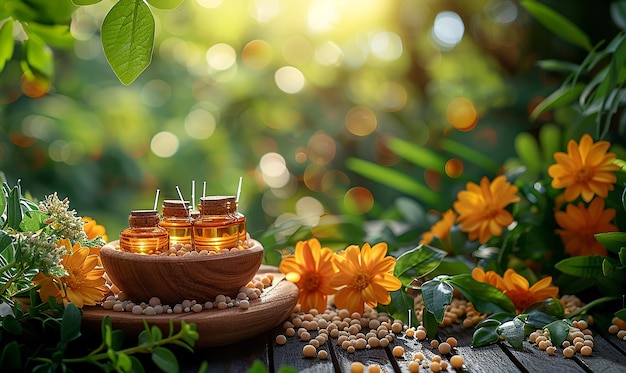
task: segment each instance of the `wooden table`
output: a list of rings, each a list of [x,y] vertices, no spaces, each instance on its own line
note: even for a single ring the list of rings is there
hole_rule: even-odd
[[[408,365],[415,353],[421,351],[428,359],[439,352],[431,348],[429,339],[421,342],[414,338],[399,336],[386,348],[374,348],[367,350],[358,350],[354,353],[347,353],[332,339],[321,347],[329,352],[328,359],[304,358],[302,354],[302,348],[306,343],[301,341],[296,337],[289,337],[286,345],[276,345],[275,336],[284,332],[281,326],[270,331],[240,342],[229,345],[196,350],[194,354],[186,351],[176,351],[182,372],[198,372],[203,361],[208,362],[208,372],[246,372],[256,360],[263,364],[269,372],[276,372],[281,366],[290,366],[301,372],[350,372],[351,362],[360,361],[365,365],[376,364],[380,366],[382,372],[409,372]],[[523,351],[514,350],[505,342],[478,348],[470,347],[472,329],[465,329],[459,324],[441,330],[437,338],[444,341],[449,335],[457,338],[459,346],[453,349],[451,354],[442,357],[446,361],[454,354],[459,354],[464,357],[465,365],[459,372],[568,372],[626,372],[626,341],[621,341],[612,335],[595,335],[595,346],[591,357],[583,357],[578,353],[575,358],[567,359],[562,356],[560,348],[556,356],[549,356],[535,345],[525,342]],[[392,355],[392,348],[399,345],[405,348],[404,357],[397,358]],[[146,371],[159,371],[150,362],[146,362]],[[422,368],[419,372],[431,372]],[[446,371],[455,372],[451,367]]]

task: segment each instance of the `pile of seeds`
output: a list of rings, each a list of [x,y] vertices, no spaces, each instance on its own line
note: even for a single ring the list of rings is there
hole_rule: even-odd
[[[623,320],[616,317],[615,316],[612,320],[612,324],[613,325],[609,326],[608,330],[610,334],[614,334],[621,340],[626,341],[626,321]]]
[[[562,346],[563,350],[562,353],[565,358],[572,358],[576,353],[580,353],[583,356],[591,356],[593,351],[594,343],[593,333],[588,327],[587,321],[583,320],[576,320],[573,321],[569,331],[567,340],[563,341]],[[534,344],[540,349],[544,351],[549,355],[555,355],[557,352],[557,346],[554,346],[550,338],[550,332],[546,329],[543,330],[539,329],[530,334],[529,341]]]
[[[103,309],[119,312],[130,312],[137,315],[144,315],[148,316],[161,314],[165,313],[170,314],[175,314],[195,312],[196,313],[206,310],[214,309],[226,309],[236,307],[244,310],[250,308],[250,301],[259,298],[265,288],[270,287],[274,279],[273,274],[269,273],[261,276],[257,276],[245,286],[240,288],[238,294],[234,297],[223,295],[216,296],[214,300],[210,300],[203,303],[195,300],[185,300],[173,306],[167,305],[163,305],[161,301],[158,297],[153,297],[147,302],[136,303],[129,299],[127,295],[123,292],[119,292],[106,298],[102,305]]]

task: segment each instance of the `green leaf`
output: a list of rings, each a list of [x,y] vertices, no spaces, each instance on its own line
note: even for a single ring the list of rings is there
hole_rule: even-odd
[[[523,343],[525,336],[525,323],[518,316],[511,321],[506,322],[501,325],[496,329],[497,333],[505,338],[507,342],[509,342],[513,348],[520,350],[523,348]]]
[[[387,139],[387,144],[390,150],[403,158],[416,165],[428,169],[435,170],[441,174],[445,174],[445,165],[447,161],[445,158],[437,154],[428,148],[414,144],[413,143],[396,138],[391,137]]]
[[[534,136],[527,132],[522,132],[516,136],[514,142],[514,146],[517,154],[520,159],[527,167],[529,172],[534,173],[540,172],[543,164],[542,159],[537,155],[541,154],[539,146]]]
[[[11,228],[17,230],[22,219],[22,214],[20,206],[20,201],[21,195],[18,187],[16,186],[10,190],[8,195],[7,206],[7,225]]]
[[[11,341],[5,345],[0,356],[0,371],[5,372],[18,372],[23,371],[22,362],[22,358],[20,346],[17,341]]]
[[[541,148],[543,155],[544,162],[550,165],[553,161],[553,156],[556,152],[560,150],[561,146],[561,131],[556,125],[550,124],[546,124],[541,127],[539,134],[539,140]]]
[[[70,48],[74,43],[75,39],[71,33],[69,24],[59,25],[51,25],[36,23],[28,23],[27,29],[30,35],[34,34],[44,42],[54,47],[63,48]]]
[[[424,312],[422,312],[422,323],[427,331],[428,338],[432,339],[436,337],[437,335],[440,322],[437,321],[434,315],[430,310],[424,309]]]
[[[529,0],[524,0],[520,4],[545,27],[559,37],[564,40],[572,44],[583,48],[588,51],[592,49],[592,46],[589,37],[573,23],[554,10],[538,2]]]
[[[128,85],[134,81],[149,65],[151,61],[154,41],[155,23],[153,16],[149,8],[142,0],[119,0],[105,17],[102,27],[102,42],[106,58],[118,78],[123,84]]]
[[[103,0],[72,0],[72,3],[79,6],[90,5],[96,4],[102,1]]]
[[[615,1],[610,3],[610,11],[611,17],[615,24],[622,30],[626,30],[626,1]]]
[[[161,347],[155,347],[152,351],[151,359],[161,370],[167,373],[177,373],[179,370],[179,366],[175,356],[173,352],[165,348]]]
[[[553,343],[553,345],[558,346],[562,345],[563,341],[567,340],[569,332],[570,327],[570,323],[564,320],[556,320],[544,326],[550,333],[550,338]]]
[[[515,314],[515,306],[511,300],[499,290],[490,284],[477,281],[469,274],[463,274],[454,276],[449,279],[450,283],[470,301],[479,312],[486,313],[495,313],[502,312],[510,314]]]
[[[23,331],[23,329],[21,323],[12,315],[6,315],[2,320],[2,328],[8,332],[15,335],[21,335]]]
[[[620,310],[616,312],[615,312],[614,316],[618,317],[621,321],[622,320],[626,321],[626,308],[624,308]]]
[[[347,168],[372,180],[412,196],[419,200],[434,204],[439,204],[441,196],[425,185],[417,181],[412,176],[385,166],[355,158],[348,158],[345,163]]]
[[[131,360],[132,364],[131,372],[136,373],[144,373],[145,371],[142,364],[140,360],[134,356],[129,356],[130,360]]]
[[[433,271],[447,254],[445,251],[426,245],[420,245],[404,253],[397,258],[395,267],[394,268],[394,275],[400,279],[405,285],[409,284],[413,279],[419,278]]]
[[[473,334],[472,343],[472,347],[479,347],[488,345],[497,342],[499,339],[499,335],[497,331],[498,328],[501,324],[498,322],[485,325],[481,327],[477,327]]]
[[[618,253],[621,248],[626,247],[626,232],[608,232],[604,233],[598,233],[594,235],[597,241],[609,251],[614,253]]]
[[[579,65],[563,61],[557,60],[543,60],[537,62],[538,66],[543,70],[548,71],[552,71],[566,73],[571,73],[575,72],[579,69]]]
[[[15,44],[13,37],[13,20],[9,19],[4,23],[0,29],[0,72],[2,72],[5,66],[6,62],[12,58]],[[5,210],[0,205],[0,213]]]
[[[152,341],[156,343],[162,340],[162,332],[160,328],[158,326],[154,325],[151,327],[151,331]]]
[[[577,100],[580,95],[585,88],[585,84],[578,84],[574,85],[564,85],[562,86],[547,97],[534,108],[529,117],[530,121],[535,121],[543,112],[567,105]]]
[[[602,262],[604,257],[596,255],[591,256],[581,256],[573,257],[562,260],[555,265],[555,268],[564,273],[575,276],[587,278],[594,278],[603,276],[602,267]]]
[[[50,217],[49,215],[41,211],[27,211],[24,215],[22,220],[18,228],[23,232],[32,231],[37,231],[47,225],[44,221]]]
[[[398,319],[403,321],[408,324],[408,313],[410,310],[411,314],[412,324],[417,324],[418,322],[417,318],[414,311],[414,305],[415,299],[408,294],[402,289],[398,290],[390,293],[391,301],[388,305],[384,306],[379,306],[382,310],[382,308],[386,309],[387,313],[391,315],[394,319]]]
[[[117,359],[115,365],[116,371],[121,372],[132,372],[133,362],[129,355],[122,353],[117,354]]]
[[[540,327],[554,320],[554,318],[562,318],[564,315],[564,309],[562,303],[557,299],[549,298],[542,301],[534,303],[529,306],[522,312],[529,315],[527,320],[530,324],[529,318],[530,319],[534,312],[538,312],[543,313],[551,317],[553,319],[535,327]],[[545,316],[539,316],[543,318]]]
[[[443,320],[445,311],[447,307],[451,302],[454,288],[448,283],[437,278],[426,282],[421,286],[423,299],[425,308],[435,316],[435,320],[440,324]]]
[[[500,164],[480,151],[455,141],[445,138],[438,141],[441,149],[456,155],[488,171],[495,173],[500,169]]]
[[[81,333],[80,329],[81,325],[81,319],[82,317],[80,309],[74,304],[70,302],[65,307],[61,324],[61,334],[60,343],[66,344],[80,337]]]
[[[265,364],[264,364],[259,360],[255,360],[252,365],[246,372],[247,373],[266,373],[267,371]]]
[[[148,3],[156,8],[163,9],[173,9],[179,6],[183,1],[184,0],[147,0]]]
[[[25,53],[24,58],[30,69],[47,77],[52,77],[54,70],[53,52],[40,38],[30,34],[30,38],[24,41],[23,46]]]
[[[626,247],[622,247],[619,251],[618,256],[619,256],[619,260],[621,264],[622,265],[626,265]],[[0,244],[0,248],[2,247]]]
[[[297,373],[298,371],[295,367],[287,366],[282,366],[278,369],[277,373]]]

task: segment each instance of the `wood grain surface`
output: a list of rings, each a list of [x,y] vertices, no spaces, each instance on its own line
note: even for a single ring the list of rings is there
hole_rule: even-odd
[[[84,307],[83,312],[83,327],[87,333],[100,333],[100,324],[104,316],[109,316],[114,328],[123,330],[127,338],[135,340],[138,335],[144,328],[143,319],[147,321],[149,325],[156,325],[163,331],[164,335],[168,335],[170,319],[174,322],[175,330],[179,330],[181,320],[190,323],[195,323],[200,336],[194,347],[199,348],[224,345],[250,338],[272,329],[287,319],[296,305],[299,293],[296,285],[284,279],[284,275],[279,272],[277,267],[261,265],[257,274],[262,275],[270,273],[274,275],[274,280],[271,286],[265,288],[259,299],[250,301],[250,307],[246,310],[235,307],[223,310],[211,309],[197,313],[163,314],[151,316],[135,315],[129,312],[118,312],[106,310],[99,306],[93,307]]]

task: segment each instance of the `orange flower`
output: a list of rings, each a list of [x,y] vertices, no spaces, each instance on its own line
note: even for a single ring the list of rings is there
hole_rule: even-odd
[[[331,280],[331,286],[338,289],[334,298],[337,309],[347,309],[351,312],[363,313],[365,304],[372,308],[376,307],[378,303],[389,304],[391,300],[389,292],[397,290],[403,285],[393,274],[396,259],[390,256],[386,256],[387,250],[387,243],[381,242],[372,247],[366,242],[360,250],[358,245],[352,245],[339,255],[335,255],[335,265],[338,270]]]
[[[502,235],[503,228],[513,222],[513,218],[510,212],[505,209],[509,204],[520,200],[519,196],[516,195],[518,188],[507,181],[503,175],[496,177],[491,184],[487,177],[483,177],[479,185],[469,181],[466,186],[467,190],[460,191],[457,196],[457,201],[454,202],[453,207],[459,215],[458,221],[461,225],[461,230],[468,233],[470,241],[478,239],[480,243],[484,243],[488,241],[490,237]]]
[[[451,229],[455,222],[457,215],[453,210],[450,209],[443,213],[442,218],[434,224],[431,227],[430,231],[424,233],[420,242],[420,244],[427,245],[436,237],[440,240],[445,240],[449,235]]]
[[[565,188],[565,197],[567,201],[572,201],[581,195],[585,202],[589,202],[596,195],[605,198],[609,190],[613,190],[617,179],[615,173],[620,168],[612,162],[616,157],[615,153],[607,152],[611,144],[606,141],[599,141],[595,143],[589,134],[583,134],[579,145],[573,140],[568,141],[567,153],[557,151],[554,155],[555,163],[548,168],[548,173],[553,179],[550,185],[557,189]]]
[[[594,198],[586,209],[581,201],[577,206],[572,204],[568,204],[565,211],[556,211],[555,218],[558,224],[563,229],[557,229],[556,233],[560,235],[561,239],[565,246],[565,250],[570,256],[593,255],[598,255],[607,256],[607,251],[594,237],[595,233],[614,232],[618,230],[616,226],[609,222],[615,217],[616,211],[612,208],[604,209],[604,200],[600,198]]]
[[[320,311],[326,310],[327,304],[327,296],[336,292],[329,284],[334,273],[333,260],[334,252],[328,248],[322,248],[319,241],[314,238],[307,241],[301,241],[296,244],[295,251],[295,255],[286,258],[281,261],[279,268],[281,272],[285,274],[288,280],[297,284],[300,290],[298,302],[301,306],[303,311],[307,312],[314,308]]]
[[[517,273],[510,268],[506,270],[502,280],[502,291],[515,304],[517,312],[520,313],[530,305],[534,303],[542,301],[548,298],[558,298],[559,288],[551,285],[552,277],[548,276],[537,282],[530,287],[527,279]]]
[[[66,270],[67,274],[61,277],[47,276],[41,272],[36,275],[33,279],[34,284],[42,286],[39,291],[41,299],[47,302],[50,295],[65,304],[69,302],[74,303],[77,307],[81,308],[85,305],[95,305],[97,301],[101,301],[109,290],[105,283],[104,272],[103,268],[97,266],[98,260],[98,256],[94,255],[89,255],[89,248],[81,247],[79,242],[72,247],[68,239],[59,240],[58,247],[65,246],[71,253],[62,256],[61,263]]]
[[[491,284],[493,286],[501,290],[503,289],[502,282],[503,280],[501,276],[494,271],[491,270],[486,272],[480,267],[475,267],[472,271],[471,276],[477,281]]]
[[[94,239],[98,237],[102,237],[105,242],[108,242],[108,238],[106,234],[106,230],[104,226],[98,224],[95,220],[90,217],[83,217],[82,220],[85,223],[83,227],[88,239]]]

